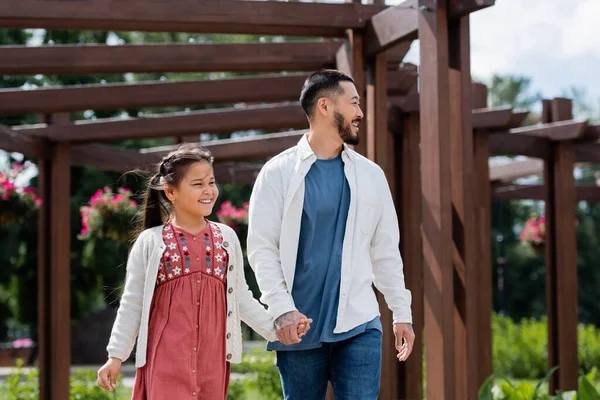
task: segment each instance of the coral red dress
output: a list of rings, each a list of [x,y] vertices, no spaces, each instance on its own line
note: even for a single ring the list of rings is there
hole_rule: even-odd
[[[146,366],[137,369],[132,399],[137,400],[215,400],[226,399],[230,369],[225,357],[226,349],[226,277],[228,255],[223,246],[223,237],[217,225],[207,221],[206,227],[197,234],[188,233],[168,222],[163,226],[163,240],[167,247],[162,257],[150,312]]]

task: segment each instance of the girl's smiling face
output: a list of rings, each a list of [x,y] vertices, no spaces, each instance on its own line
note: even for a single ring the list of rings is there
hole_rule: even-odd
[[[165,193],[168,199],[172,202],[175,215],[180,219],[195,218],[204,218],[211,214],[219,192],[215,181],[213,167],[207,162],[201,160],[190,165],[178,185],[176,186],[165,185]]]

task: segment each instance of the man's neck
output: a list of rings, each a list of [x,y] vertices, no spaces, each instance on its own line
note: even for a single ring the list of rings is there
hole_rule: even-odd
[[[312,127],[307,137],[310,147],[318,159],[331,159],[337,157],[343,149],[343,142],[337,133],[332,131],[325,131],[321,129]]]

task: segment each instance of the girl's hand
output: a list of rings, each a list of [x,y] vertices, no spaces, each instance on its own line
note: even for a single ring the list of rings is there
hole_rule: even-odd
[[[297,333],[299,338],[303,337],[309,330],[310,329],[310,325],[313,321],[312,319],[308,318],[306,319],[302,318],[299,323],[297,327]]]
[[[98,370],[97,379],[97,383],[104,389],[111,392],[115,390],[116,386],[116,381],[121,368],[122,360],[115,358],[111,358]]]

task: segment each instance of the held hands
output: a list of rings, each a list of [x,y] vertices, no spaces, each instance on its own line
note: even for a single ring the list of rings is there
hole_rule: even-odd
[[[277,336],[279,340],[282,344],[289,345],[299,343],[301,342],[301,338],[310,330],[310,324],[314,321],[297,311],[291,311],[282,315],[276,319],[274,323]]]
[[[114,358],[110,358],[99,370],[97,376],[97,382],[99,386],[106,390],[111,392],[115,390],[117,377],[120,371],[122,362],[120,359]]]
[[[415,338],[414,330],[413,329],[412,324],[402,323],[395,323],[393,327],[394,334],[396,339],[396,348],[398,352],[397,358],[401,361],[406,361],[412,352]]]

